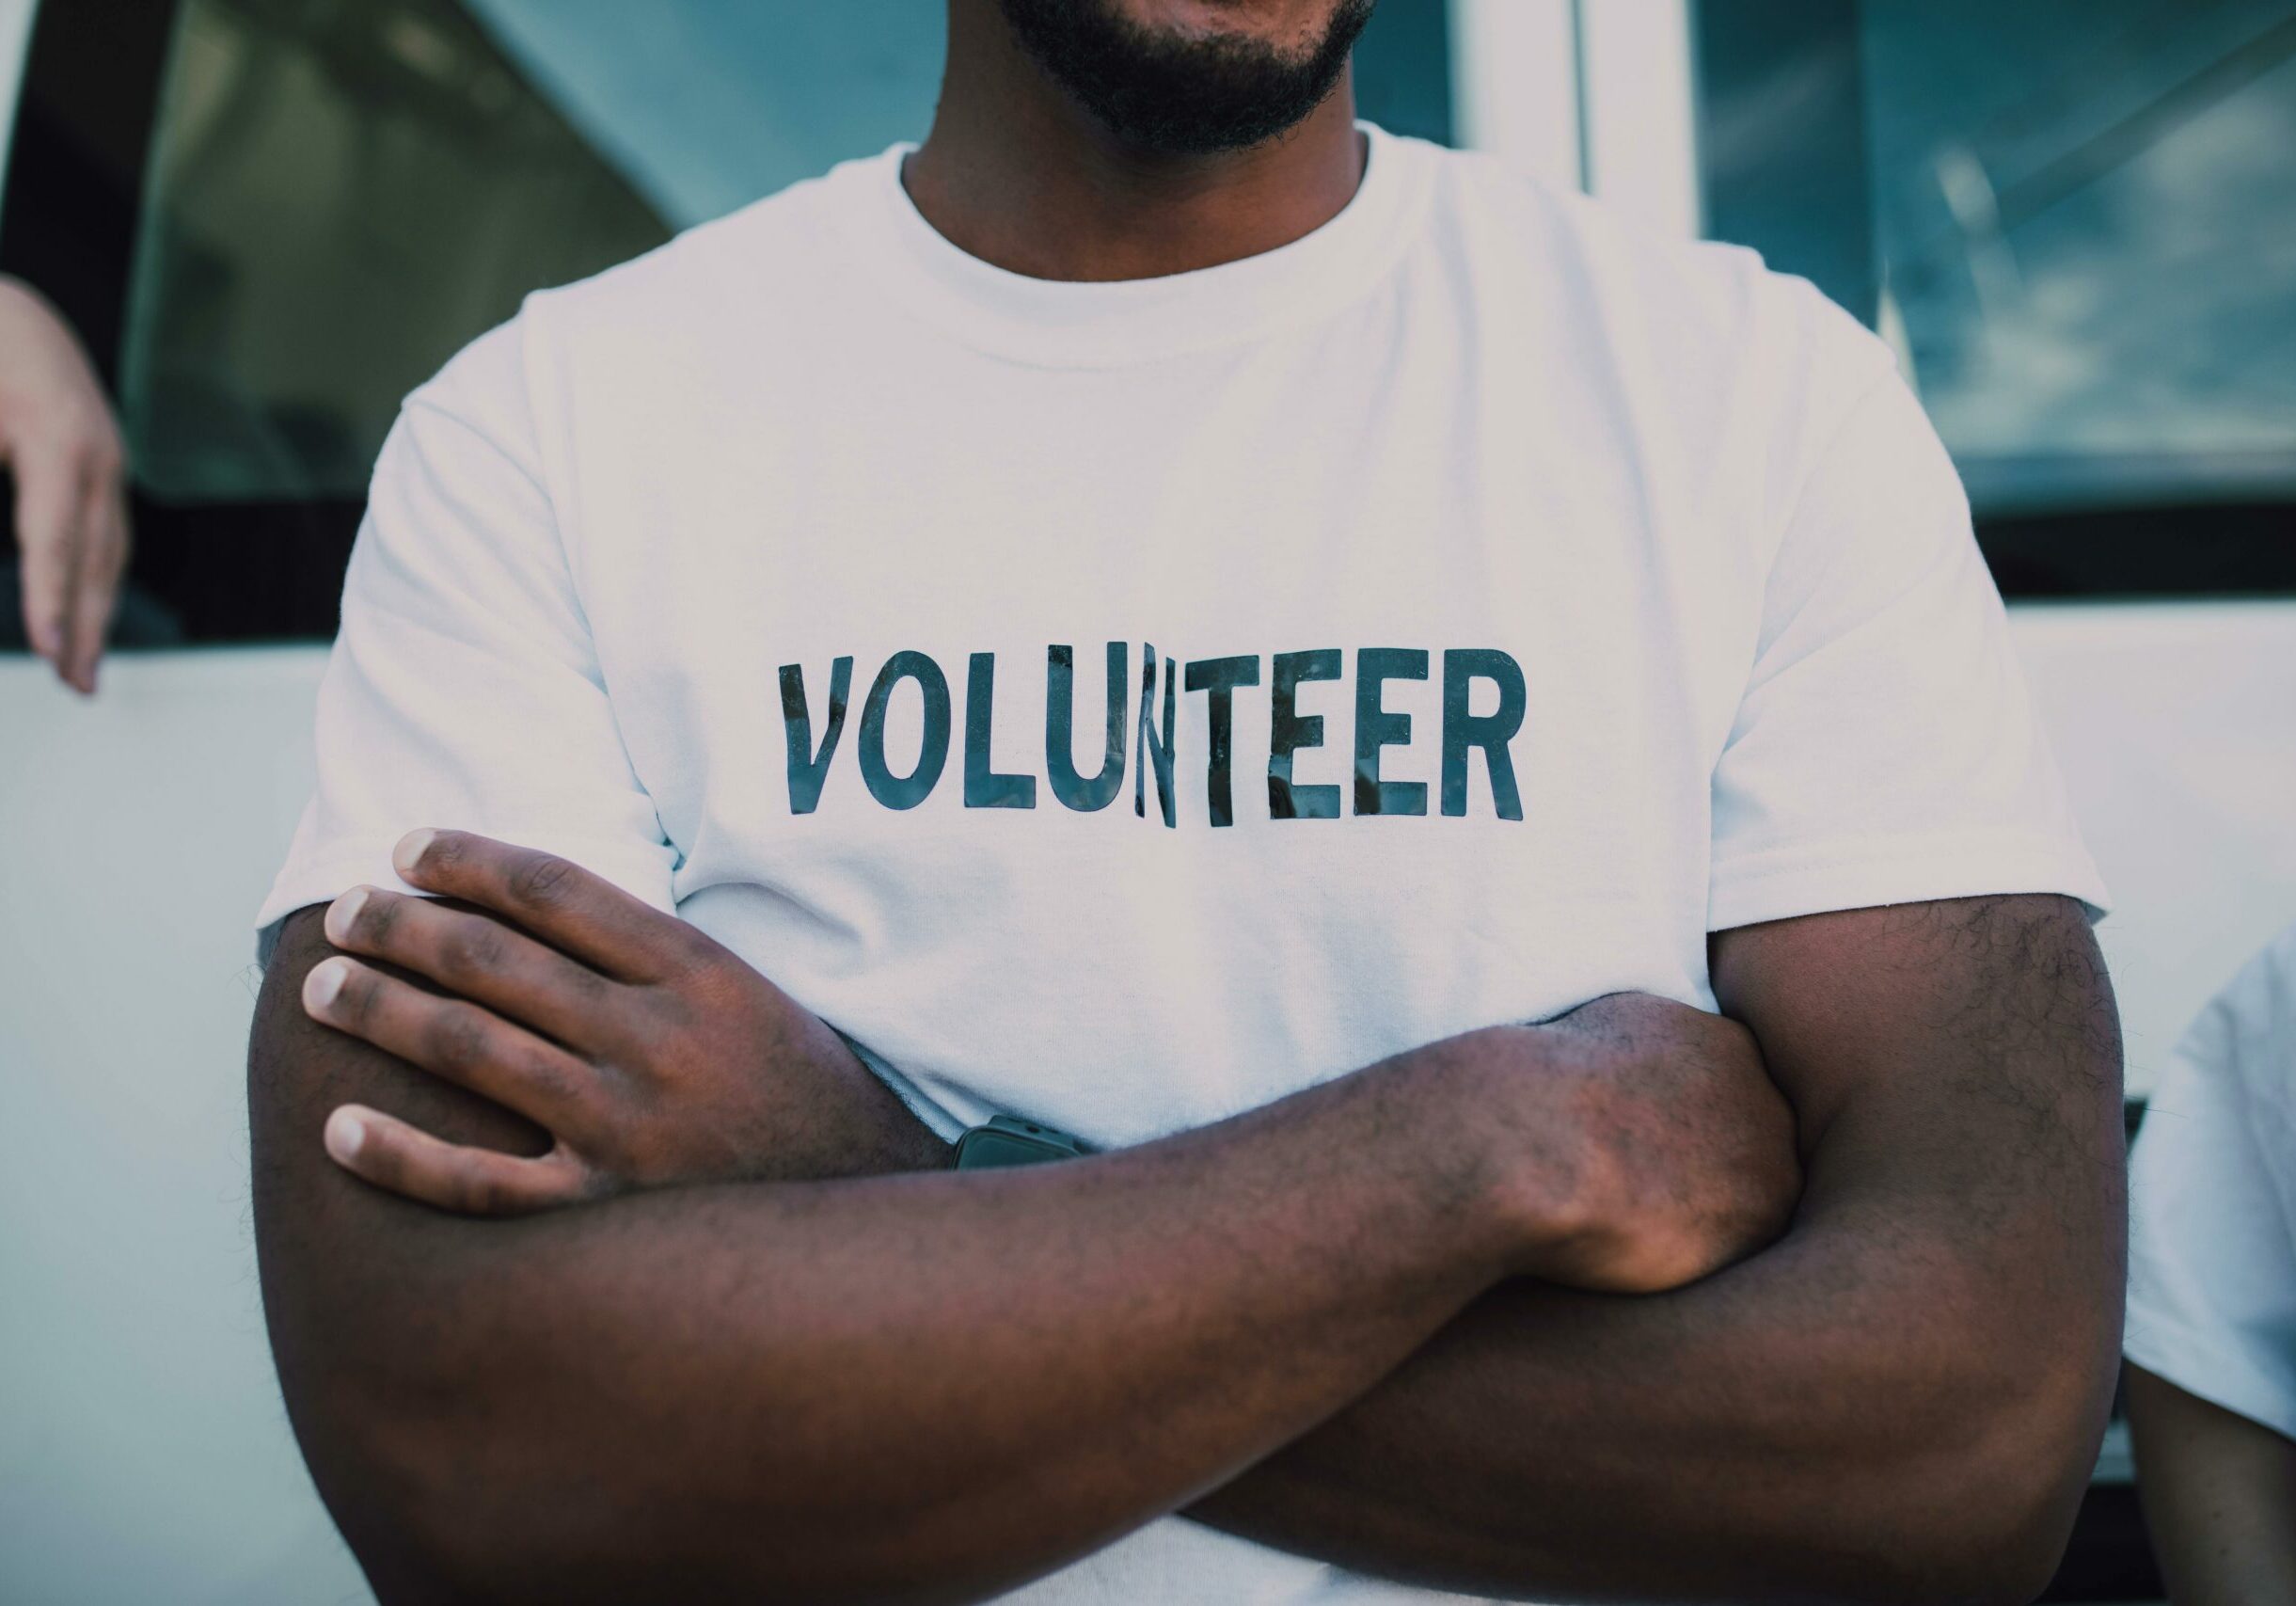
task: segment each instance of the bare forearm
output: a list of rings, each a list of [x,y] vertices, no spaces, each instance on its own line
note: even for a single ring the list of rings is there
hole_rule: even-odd
[[[2262,1424],[2198,1398],[2150,1372],[2131,1366],[2129,1373],[2130,1413],[2146,1516],[2173,1597],[2181,1606],[2237,1606],[2296,1599],[2296,1442]]]
[[[2094,1451],[2090,1345],[2074,1344],[2064,1388],[2035,1395],[2014,1369],[1995,1366],[1964,1312],[1928,1309],[1877,1265],[1880,1237],[1805,1229],[1767,1253],[1684,1292],[1627,1300],[1516,1282],[1486,1296],[1360,1403],[1198,1504],[1191,1514],[1216,1526],[1379,1574],[1474,1593],[1593,1600],[1957,1598],[1965,1568],[2018,1550],[2035,1498],[2022,1445],[1998,1458],[1993,1451],[2016,1436],[2051,1432],[2066,1477],[2082,1474]],[[1988,1488],[2003,1530],[1983,1525]],[[1927,1556],[1944,1570],[1932,1580],[1914,1571]]]
[[[1490,1294],[1363,1401],[1193,1509],[1200,1520],[1374,1572],[1489,1594],[1597,1599],[1934,1598],[2039,1588],[2094,1457],[2117,1348],[2121,1236],[2117,1070],[2109,995],[2077,912],[2035,899],[1951,909],[1940,932],[1876,911],[1767,934],[1764,970],[1824,979],[1807,949],[1855,951],[1868,930],[1873,970],[1836,985],[1870,1007],[1851,1024],[1891,1048],[1876,1055],[1742,982],[1776,1073],[1801,1106],[1812,1154],[1808,1189],[1794,1230],[1766,1252],[1687,1288],[1649,1298],[1618,1300],[1518,1282]],[[1956,1042],[1921,1029],[1950,1002],[1968,1013]],[[1862,1053],[1871,1068],[1853,1088],[1843,1068]],[[1990,947],[2006,949],[2017,968],[1998,970]]]
[[[297,1426],[330,1502],[388,1592],[395,1569],[431,1588],[443,1577],[493,1597],[570,1599],[743,1587],[811,1599],[974,1598],[1087,1550],[1196,1496],[1354,1399],[1505,1271],[1513,1247],[1462,1136],[1452,1066],[1438,1053],[1395,1061],[1211,1129],[1124,1153],[1025,1171],[670,1190],[517,1222],[462,1221],[387,1199],[315,1159],[325,1105],[360,1088],[389,1102],[388,1058],[301,1021],[268,990],[254,1058],[259,1230],[275,1343]]]

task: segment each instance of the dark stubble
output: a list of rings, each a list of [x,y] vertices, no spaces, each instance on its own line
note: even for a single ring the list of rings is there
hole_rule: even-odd
[[[1308,52],[1289,52],[1257,40],[1223,35],[1198,37],[1145,29],[1108,0],[998,0],[1021,48],[1085,111],[1120,141],[1140,149],[1172,154],[1203,154],[1242,149],[1268,140],[1299,123],[1332,92],[1376,0],[1341,0],[1322,40]]]

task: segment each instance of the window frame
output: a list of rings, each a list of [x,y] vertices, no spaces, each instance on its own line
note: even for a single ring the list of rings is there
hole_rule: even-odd
[[[1804,215],[1803,239],[1811,214],[1838,225],[1806,261],[1764,247],[1772,267],[1810,278],[1871,326],[1876,313],[1881,273],[1874,230],[1863,112],[1864,81],[1858,0],[1734,0],[1718,5],[1692,2],[1694,121],[1700,135],[1697,176],[1711,233],[1760,246],[1764,217],[1788,193]],[[2296,497],[2260,500],[2238,494],[2066,510],[1979,512],[1977,539],[2003,597],[2016,601],[2296,598]],[[1805,59],[1823,63],[1823,84],[1804,82],[1795,106],[1801,124],[1785,147],[1795,167],[1786,183],[1768,161],[1758,183],[1747,173],[1718,172],[1705,154],[1715,80],[1737,70],[1727,33],[1758,10],[1766,23],[1792,25],[1810,45]]]

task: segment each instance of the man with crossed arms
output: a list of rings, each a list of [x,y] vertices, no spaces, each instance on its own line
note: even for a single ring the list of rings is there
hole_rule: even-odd
[[[1880,343],[1749,252],[1643,236],[1586,199],[1354,120],[1346,61],[1369,0],[952,0],[945,89],[929,136],[785,191],[592,281],[539,295],[411,397],[380,460],[319,711],[321,784],[260,919],[269,963],[250,1055],[256,1216],[268,1316],[289,1409],[323,1494],[385,1600],[1227,1601],[2024,1599],[2054,1566],[2103,1426],[2119,1330],[2123,1230],[2116,1020],[2089,925],[2104,899],[2031,713],[1955,474]],[[1000,1116],[1075,1133],[1088,1153],[1028,1167],[958,1167],[952,1144]]]

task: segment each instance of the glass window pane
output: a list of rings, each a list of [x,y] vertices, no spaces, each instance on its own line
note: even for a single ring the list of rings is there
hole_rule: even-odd
[[[132,283],[121,374],[122,411],[140,484],[162,500],[230,501],[357,495],[401,397],[471,335],[507,315],[529,288],[582,275],[658,244],[669,232],[656,210],[526,83],[486,34],[451,0],[309,6],[299,0],[184,0],[167,71]]]
[[[371,462],[404,394],[535,288],[583,277],[784,185],[927,129],[938,90],[946,0],[869,0],[865,6],[771,0],[181,0],[139,231],[122,365],[122,407],[139,480],[150,495],[181,503],[362,497]],[[1358,51],[1363,112],[1400,131],[1448,138],[1451,119],[1443,0],[1386,0]]]
[[[2296,497],[2296,6],[2285,0],[1734,0],[1701,8],[1702,130],[1715,231],[1764,249],[1777,265],[1811,275],[1895,342],[1983,512],[2019,512]],[[1843,150],[1863,155],[1863,173],[1839,172]]]

